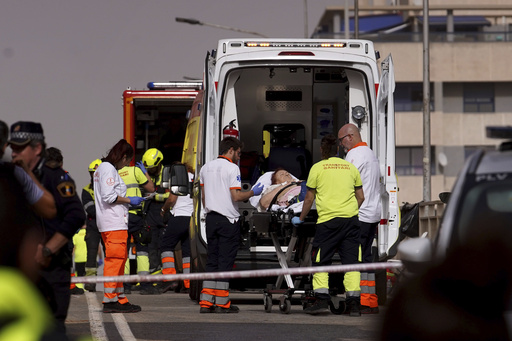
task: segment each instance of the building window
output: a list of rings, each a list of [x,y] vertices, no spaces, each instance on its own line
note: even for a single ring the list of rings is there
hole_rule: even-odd
[[[423,146],[418,147],[396,147],[396,172],[398,176],[423,176]],[[434,147],[431,147],[431,175],[435,175],[435,158]]]
[[[394,94],[395,104],[395,111],[399,112],[418,111],[423,111],[423,83],[410,83],[404,82],[402,83],[396,83],[396,86]],[[433,87],[431,82],[430,93],[430,110],[433,111],[434,110]]]
[[[494,83],[464,83],[463,86],[463,109],[465,113],[470,113],[495,112],[495,102]]]
[[[489,151],[496,150],[496,147],[494,146],[490,146],[486,145],[488,146],[464,146],[464,159],[466,160],[473,154],[478,150],[482,149],[485,151]]]

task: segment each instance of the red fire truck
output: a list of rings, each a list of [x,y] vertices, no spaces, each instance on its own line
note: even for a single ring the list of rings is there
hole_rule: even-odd
[[[174,82],[151,82],[147,84],[147,89],[141,90],[133,90],[129,88],[123,92],[124,138],[135,148],[135,160],[140,160],[144,152],[150,148],[159,148],[164,154],[164,164],[170,164],[174,161],[180,161],[188,118],[192,104],[202,85],[202,81],[178,81]]]

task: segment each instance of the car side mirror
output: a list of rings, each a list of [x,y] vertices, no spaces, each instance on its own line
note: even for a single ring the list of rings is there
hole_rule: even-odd
[[[449,200],[451,193],[452,192],[441,192],[443,193],[439,193],[439,197],[441,201],[445,204],[447,204]]]
[[[430,239],[422,237],[418,237],[402,241],[398,246],[398,257],[402,262],[407,270],[413,273],[417,273],[421,272],[427,268],[431,263],[433,258],[432,249],[432,243]]]
[[[179,196],[184,196],[190,194],[190,183],[186,166],[182,164],[176,164],[169,166],[165,166],[162,171],[162,187],[170,190],[172,194]]]

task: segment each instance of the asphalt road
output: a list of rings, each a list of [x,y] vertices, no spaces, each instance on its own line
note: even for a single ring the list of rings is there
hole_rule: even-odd
[[[113,341],[152,340],[220,340],[224,341],[277,340],[283,341],[288,340],[376,340],[381,318],[385,308],[381,308],[380,314],[354,317],[329,313],[313,316],[304,313],[298,296],[293,301],[290,314],[281,313],[278,306],[278,301],[274,299],[272,313],[265,312],[262,293],[254,292],[233,292],[231,295],[232,301],[241,309],[239,314],[200,314],[198,304],[190,300],[187,294],[167,293],[160,295],[140,295],[137,291],[128,296],[130,302],[142,306],[142,312],[127,314],[102,314],[101,309],[102,291],[72,296],[71,303],[66,324],[69,337],[76,341],[83,336],[91,336],[98,341],[109,340]]]

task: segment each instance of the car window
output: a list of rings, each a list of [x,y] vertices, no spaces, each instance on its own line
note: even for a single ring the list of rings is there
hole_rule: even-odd
[[[501,181],[488,181],[477,183],[468,180],[468,189],[465,194],[461,198],[459,205],[459,210],[458,219],[455,220],[457,225],[454,231],[458,231],[458,236],[454,236],[460,242],[473,229],[488,229],[491,233],[493,228],[503,227],[510,225],[512,228],[512,179]]]

